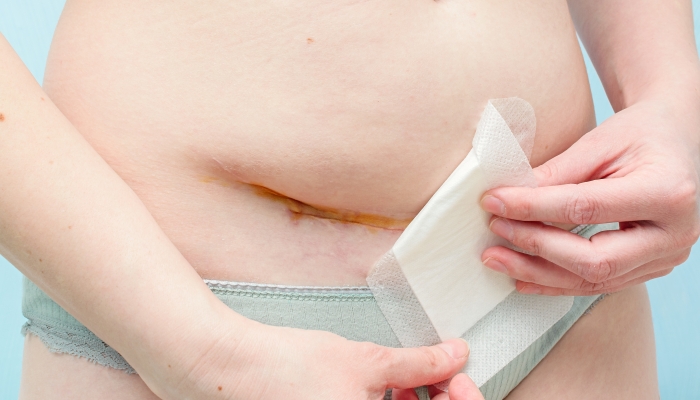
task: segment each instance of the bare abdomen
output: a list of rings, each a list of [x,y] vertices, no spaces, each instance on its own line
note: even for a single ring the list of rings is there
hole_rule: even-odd
[[[145,203],[172,240],[203,277],[257,282],[324,285],[364,284],[364,276],[378,256],[391,247],[403,228],[468,152],[475,125],[488,98],[518,96],[533,104],[539,121],[533,163],[538,164],[562,151],[593,126],[594,118],[585,68],[565,2],[449,1],[295,2],[284,7],[274,4],[229,2],[204,8],[197,2],[164,5],[155,3],[69,0],[52,47],[44,86],[53,100]]]

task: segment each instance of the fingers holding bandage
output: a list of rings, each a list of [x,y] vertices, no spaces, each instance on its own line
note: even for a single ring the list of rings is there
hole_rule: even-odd
[[[488,191],[481,199],[481,208],[495,216],[490,221],[490,230],[531,255],[523,254],[501,246],[489,248],[481,255],[485,266],[515,278],[517,290],[523,293],[554,295],[589,295],[616,291],[669,273],[674,267],[687,260],[691,247],[700,235],[699,193],[700,189],[697,137],[681,134],[683,130],[675,130],[679,122],[658,113],[658,107],[652,104],[641,104],[623,110],[584,136],[568,150],[534,170],[540,187],[502,187]],[[588,239],[538,221],[577,225],[620,222],[620,230],[601,232]]]
[[[689,255],[689,251],[651,262],[618,277],[600,282],[591,282],[541,257],[527,255],[502,247],[490,248],[484,255],[484,264],[490,268],[508,275],[517,280],[516,288],[520,293],[529,294],[586,296],[614,292],[645,281],[666,275],[672,271],[673,267],[685,261]]]
[[[622,223],[620,231],[606,231],[595,235],[589,240],[562,229],[537,222],[527,222],[493,217],[490,226],[492,231],[530,254],[524,254],[502,246],[489,248],[482,254],[482,260],[487,267],[508,275],[517,280],[516,288],[519,292],[527,294],[562,295],[591,295],[618,291],[630,286],[670,273],[675,266],[685,261],[689,254],[689,249],[677,250],[664,230],[654,225],[642,223]]]

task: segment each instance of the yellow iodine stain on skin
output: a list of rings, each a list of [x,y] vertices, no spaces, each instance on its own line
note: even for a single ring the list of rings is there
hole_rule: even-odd
[[[249,184],[256,195],[281,203],[290,211],[293,220],[298,220],[305,217],[312,217],[326,219],[333,222],[361,224],[370,227],[391,230],[402,230],[406,228],[412,219],[399,219],[373,214],[363,213],[326,207],[313,206],[309,204],[296,200],[267,188],[259,185]]]
[[[402,230],[406,228],[413,218],[403,219],[392,218],[380,215],[316,206],[302,202],[258,184],[241,182],[233,182],[214,176],[202,176],[197,180],[202,183],[213,184],[224,187],[244,185],[252,190],[254,194],[262,198],[282,204],[290,211],[291,219],[296,222],[302,218],[319,218],[328,220],[335,223],[356,224],[362,224],[372,232],[376,232],[376,229],[397,230]]]
[[[231,186],[226,180],[213,176],[204,176],[199,178],[199,182],[204,183],[214,183],[220,186],[227,187]]]

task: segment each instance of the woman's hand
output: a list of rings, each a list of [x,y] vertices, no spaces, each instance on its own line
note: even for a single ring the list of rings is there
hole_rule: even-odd
[[[193,398],[262,400],[293,399],[305,400],[310,398],[347,400],[366,399],[383,399],[387,388],[412,388],[439,382],[457,374],[465,365],[469,351],[467,343],[459,338],[435,346],[409,349],[395,349],[364,342],[353,342],[328,332],[269,326],[251,321],[244,334],[231,332],[231,338],[224,336],[212,341],[213,345],[205,347],[197,361],[179,373],[179,380],[154,381],[142,376],[151,389],[162,399],[189,399]]]
[[[540,188],[500,188],[487,192],[481,200],[482,208],[494,214],[490,230],[533,255],[525,255],[503,247],[488,248],[482,255],[483,264],[517,279],[517,290],[523,293],[551,295],[589,295],[616,291],[669,273],[688,258],[691,246],[696,242],[700,234],[698,203],[700,152],[700,95],[690,82],[688,94],[669,93],[664,100],[647,99],[624,109],[585,135],[568,150],[535,169]],[[571,224],[589,224],[620,222],[620,230],[599,233],[589,240],[537,221]]]

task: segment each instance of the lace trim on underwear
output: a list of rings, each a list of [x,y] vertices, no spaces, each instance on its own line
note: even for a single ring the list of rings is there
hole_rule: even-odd
[[[22,335],[32,334],[39,338],[50,351],[56,353],[63,353],[84,358],[94,363],[133,374],[137,373],[120,354],[89,331],[61,324],[48,324],[36,318],[31,318],[22,328]],[[368,287],[333,287],[311,286],[291,286],[204,280],[213,292],[256,297],[269,297],[299,299],[310,299],[332,301],[362,301],[375,299]],[[585,313],[589,313],[606,295],[602,295],[588,307]],[[388,390],[386,399],[390,399],[391,394]]]
[[[297,286],[279,285],[224,281],[210,280],[203,280],[215,294],[229,294],[239,296],[297,300],[330,301],[373,301],[374,297],[369,288],[365,286]]]
[[[60,326],[44,323],[33,319],[24,324],[21,331],[24,336],[29,333],[38,337],[51,352],[56,353],[63,353],[84,358],[96,364],[123,371],[129,374],[137,373],[117,351],[107,345],[93,334],[85,334],[74,328],[66,326]]]
[[[53,353],[62,353],[84,358],[94,363],[133,374],[137,373],[120,354],[101,340],[90,331],[59,323],[45,323],[40,318],[30,317],[21,330],[23,335],[32,334],[40,339],[45,346]],[[204,280],[212,292],[239,296],[272,298],[293,300],[338,301],[373,301],[374,297],[368,287],[295,286],[248,283],[208,280]]]

